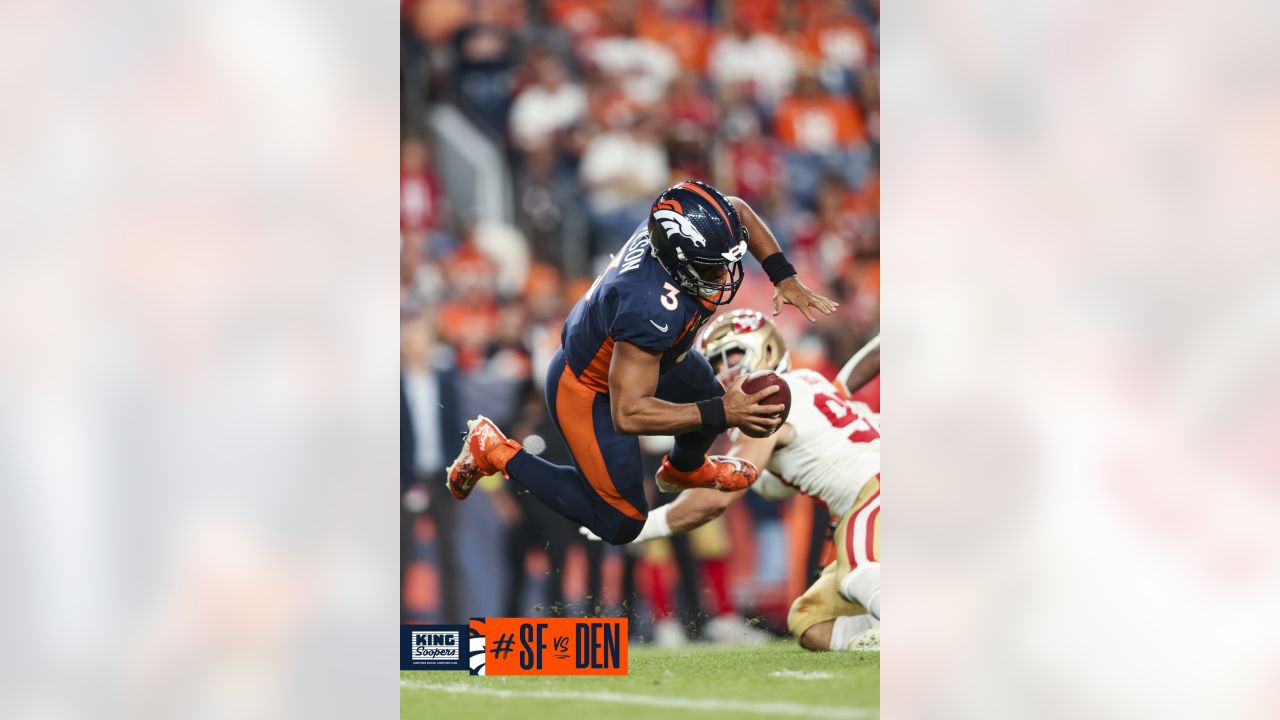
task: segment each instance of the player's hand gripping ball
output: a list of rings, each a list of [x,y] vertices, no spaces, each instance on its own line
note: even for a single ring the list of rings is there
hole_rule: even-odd
[[[740,430],[751,437],[768,437],[784,424],[788,418],[791,405],[791,394],[788,384],[776,372],[769,370],[761,370],[748,375],[742,387],[742,391],[747,394],[755,394],[771,386],[778,386],[778,391],[760,401],[761,405],[784,405],[784,410],[776,416],[777,420],[771,431],[763,434],[756,434],[744,428]]]

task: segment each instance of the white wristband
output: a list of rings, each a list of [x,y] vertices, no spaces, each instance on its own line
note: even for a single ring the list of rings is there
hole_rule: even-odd
[[[640,534],[628,544],[636,544],[655,539],[669,537],[672,533],[667,518],[672,504],[667,504],[653,510],[649,514]]]

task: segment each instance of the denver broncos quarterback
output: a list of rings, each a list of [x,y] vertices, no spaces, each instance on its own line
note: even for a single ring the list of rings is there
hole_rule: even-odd
[[[742,261],[748,252],[759,261],[775,287],[774,314],[790,303],[813,322],[815,312],[831,314],[838,304],[804,287],[761,218],[743,200],[725,196],[705,182],[684,181],[663,191],[652,205],[647,222],[642,222],[566,318],[560,346],[547,371],[546,396],[549,412],[570,448],[575,467],[557,466],[527,452],[482,415],[470,421],[461,452],[447,470],[447,486],[456,499],[465,499],[480,478],[500,472],[531,490],[543,503],[613,544],[627,544],[639,534],[648,515],[638,435],[675,435],[675,447],[663,460],[657,479],[671,486],[736,491],[750,486],[757,476],[756,467],[740,459],[705,455],[719,432],[738,427],[757,437],[776,431],[782,406],[761,404],[776,386],[748,395],[741,390],[743,378],[724,389],[704,357],[691,349],[700,329],[718,307],[730,303],[744,280]]]
[[[738,437],[728,454],[767,469],[750,489],[769,499],[782,499],[802,492],[825,504],[833,518],[840,518],[834,534],[836,557],[807,591],[793,602],[788,617],[788,630],[808,650],[879,650],[879,539],[880,441],[878,417],[866,404],[849,399],[838,385],[810,370],[791,370],[785,342],[774,324],[759,311],[737,310],[722,316],[708,326],[696,344],[722,377],[765,369],[779,371],[792,393],[792,407],[787,421],[776,433],[764,438]],[[683,491],[673,502],[652,511],[636,543],[690,531],[718,516],[746,490],[727,492]],[[872,375],[865,371],[855,383],[865,383]],[[873,342],[878,376],[878,336]],[[841,371],[838,381],[850,378],[849,372]],[[845,369],[866,364],[851,361]],[[866,357],[868,353],[859,352],[853,360]]]

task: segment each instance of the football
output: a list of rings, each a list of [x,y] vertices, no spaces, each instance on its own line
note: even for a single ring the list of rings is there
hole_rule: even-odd
[[[748,375],[742,387],[743,391],[749,394],[753,394],[772,386],[777,386],[780,390],[761,401],[761,404],[770,405],[783,404],[784,408],[779,416],[780,420],[778,427],[785,422],[789,415],[791,403],[791,395],[789,387],[785,380],[776,372],[769,370],[761,370]],[[745,429],[741,431],[752,437],[768,437],[754,435]]]

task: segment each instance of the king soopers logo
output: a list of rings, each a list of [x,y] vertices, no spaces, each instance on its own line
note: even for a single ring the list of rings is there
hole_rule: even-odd
[[[413,631],[412,636],[412,656],[414,660],[458,661],[460,657],[459,631]]]

